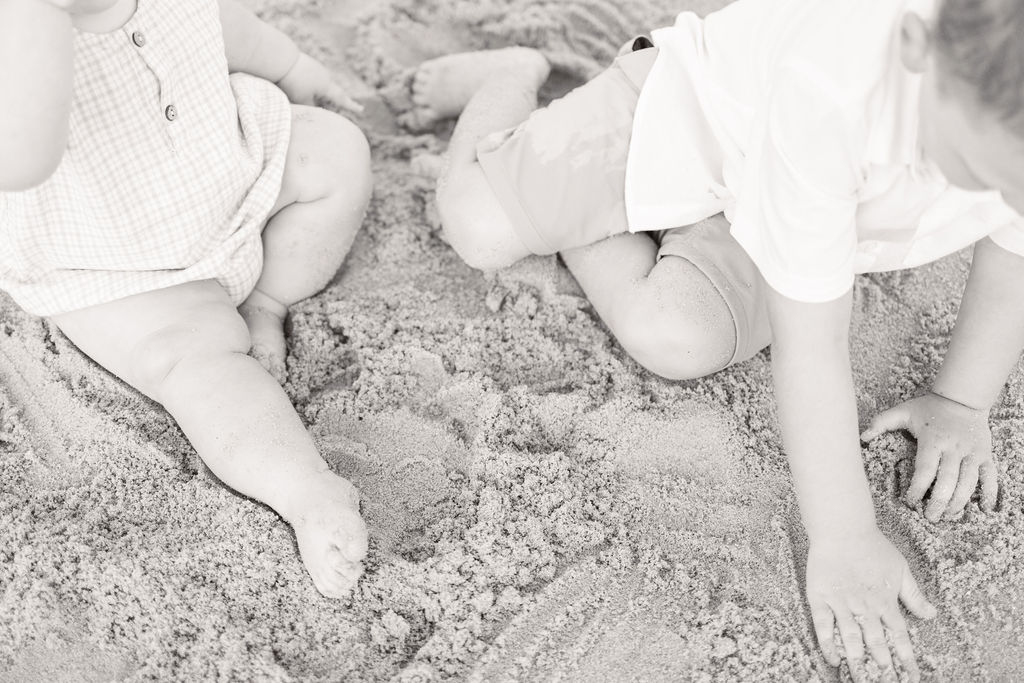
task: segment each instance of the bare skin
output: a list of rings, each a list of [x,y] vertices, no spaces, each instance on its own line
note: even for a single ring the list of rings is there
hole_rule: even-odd
[[[284,323],[288,307],[316,293],[330,281],[351,245],[365,212],[371,184],[363,166],[368,166],[369,152],[365,140],[355,126],[323,110],[295,105],[293,117],[293,142],[290,147],[280,196],[263,232],[264,258],[263,270],[254,290],[239,309],[252,337],[251,355],[281,384],[286,380]],[[324,150],[341,149],[341,156],[333,156]]]
[[[216,279],[188,282],[53,316],[53,321],[86,355],[169,411],[207,466],[226,485],[273,508],[293,527],[303,562],[319,592],[331,598],[348,596],[362,572],[367,548],[367,529],[359,514],[359,497],[354,485],[331,471],[280,385],[284,377],[284,321],[288,306],[319,291],[331,280],[349,250],[368,203],[372,182],[368,144],[360,131],[344,117],[305,105],[323,97],[344,108],[354,104],[333,82],[325,66],[300,53],[292,41],[233,0],[219,0],[228,68],[276,82],[293,103],[291,134],[279,196],[262,233],[264,261],[255,289],[239,309]],[[71,67],[71,26],[100,33],[114,30],[133,15],[136,0],[53,0],[53,6],[34,0],[0,1],[6,23],[13,36],[28,34],[52,49],[38,51],[48,59],[19,60],[9,51],[0,54],[18,102],[27,105],[39,100],[50,115],[0,118],[4,139],[23,140],[40,147],[36,156],[49,157],[39,140],[54,142],[57,163],[66,144],[68,97],[52,102],[44,96],[57,85],[66,85]],[[0,184],[16,190],[43,182],[53,170],[54,160],[47,159],[22,178],[0,165]]]
[[[415,114],[423,119],[439,115],[460,116],[443,164],[431,158],[416,161],[417,172],[438,176],[438,206],[448,241],[469,265],[485,270],[505,267],[529,255],[479,166],[477,154],[494,136],[526,119],[537,106],[537,92],[547,78],[550,66],[539,52],[523,48],[506,49],[450,55],[423,63],[413,82],[413,99],[422,107]],[[597,243],[560,252],[563,259],[604,322],[631,356],[654,373],[676,379],[701,376],[724,366],[735,343],[734,323],[724,302],[706,276],[689,261],[674,256],[657,260],[657,245],[648,235],[623,233]]]
[[[412,85],[412,98],[414,103],[413,122],[422,127],[427,127],[441,120],[455,117],[461,114],[473,96],[487,83],[503,72],[519,72],[527,77],[542,73],[545,79],[549,68],[545,59],[535,50],[519,47],[446,55],[423,63],[416,72]]]
[[[773,366],[785,444],[806,529],[812,541],[808,562],[807,596],[824,656],[835,666],[841,657],[832,631],[838,626],[848,659],[856,662],[868,652],[883,669],[892,671],[893,661],[885,634],[911,680],[918,680],[917,667],[900,601],[915,615],[928,619],[936,613],[918,587],[902,554],[878,531],[856,440],[856,416],[845,334],[849,319],[849,296],[828,304],[798,304],[770,291],[768,309],[773,335]],[[630,355],[657,374],[678,380],[706,375],[724,366],[736,343],[732,314],[710,280],[687,259],[670,256],[657,261],[656,245],[647,235],[626,233],[560,253],[598,313]],[[537,77],[547,73],[502,65],[512,61],[499,50],[489,61],[474,53],[428,62],[414,83],[414,96],[427,116],[450,110],[466,99],[464,90],[444,85],[461,79],[477,88],[468,100],[455,129],[437,191],[438,207],[450,244],[469,265],[484,270],[502,268],[530,254],[476,159],[480,142],[525,120],[536,107]]]
[[[283,369],[283,320],[287,309],[280,301],[292,303],[321,289],[341,264],[358,226],[369,195],[370,180],[366,142],[354,126],[333,113],[297,106],[278,210],[264,231],[265,263],[260,282],[280,300],[256,290],[242,306],[241,316],[216,280],[194,282],[146,293],[53,317],[56,324],[86,355],[167,408],[210,469],[225,483],[241,493],[268,504],[293,526],[303,561],[319,591],[332,598],[347,595],[360,577],[367,548],[367,532],[358,510],[359,496],[353,484],[331,472],[267,364]],[[265,352],[270,344],[278,345],[259,359],[248,355],[256,341]],[[253,300],[280,308],[256,310]]]

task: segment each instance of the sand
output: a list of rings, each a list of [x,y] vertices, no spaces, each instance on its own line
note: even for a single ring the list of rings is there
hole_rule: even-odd
[[[360,122],[374,144],[377,186],[364,230],[339,278],[328,290],[292,310],[288,391],[333,467],[360,486],[372,540],[367,572],[351,601],[321,598],[300,564],[291,531],[269,508],[228,491],[206,471],[172,421],[156,405],[97,368],[52,327],[0,298],[0,681],[81,681],[165,679],[414,681],[849,680],[850,670],[829,668],[817,652],[802,594],[805,542],[779,441],[766,354],[702,381],[676,383],[653,377],[622,353],[563,267],[553,258],[534,258],[489,278],[463,266],[439,236],[431,183],[410,171],[410,158],[443,149],[449,126],[414,133],[400,127],[412,66],[442,52],[520,43],[543,48],[560,69],[545,95],[553,97],[599,69],[631,34],[665,22],[682,5],[664,0],[638,2],[509,0],[263,0],[252,5],[327,62],[368,108]],[[898,502],[914,447],[904,435],[885,435],[863,451],[880,521],[908,558],[941,616],[927,624],[912,619],[912,634],[928,681],[1024,679],[1023,465],[1024,383],[1017,372],[992,419],[1003,487],[999,512],[986,516],[973,504],[960,522],[932,524]],[[922,389],[937,369],[954,317],[970,254],[959,254],[923,269],[860,278],[856,286],[853,354],[861,419]]]

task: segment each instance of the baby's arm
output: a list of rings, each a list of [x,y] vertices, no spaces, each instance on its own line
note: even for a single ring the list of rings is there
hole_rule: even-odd
[[[980,478],[982,486],[982,509],[994,509],[997,493],[997,482],[987,415],[1024,348],[1024,259],[1000,247],[988,238],[976,243],[971,270],[948,351],[930,392],[899,405],[877,416],[863,436],[866,441],[888,430],[907,429],[918,439],[918,449],[914,476],[907,494],[908,503],[918,504],[930,486],[932,491],[925,513],[931,519],[958,516],[975,491]]]
[[[299,58],[300,51],[293,41],[282,32],[261,20],[251,11],[235,0],[219,0],[221,23],[229,71],[248,73],[276,83],[286,75]]]
[[[863,467],[857,433],[857,417],[848,347],[851,293],[831,302],[814,304],[795,302],[773,291],[768,296],[773,338],[772,363],[780,423],[802,517],[810,541],[807,568],[807,595],[817,637],[828,662],[839,665],[839,655],[832,635],[837,625],[849,660],[858,660],[866,649],[882,667],[892,664],[884,632],[891,632],[893,647],[913,680],[918,676],[907,628],[898,603],[899,598],[917,616],[932,617],[935,611],[921,593],[902,555],[876,527],[874,507]]]
[[[363,109],[333,79],[327,69],[317,61],[300,51],[288,36],[260,19],[235,0],[219,0],[221,22],[229,71],[248,73],[276,83],[286,94],[292,103],[314,105],[321,99],[333,102],[343,109],[357,112]]]
[[[73,40],[71,19],[67,13],[42,0],[0,0],[0,191],[22,191],[40,184],[50,177],[60,163],[66,147],[72,95],[73,60]]]

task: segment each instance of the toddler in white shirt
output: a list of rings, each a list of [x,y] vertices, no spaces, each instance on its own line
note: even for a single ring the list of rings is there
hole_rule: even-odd
[[[886,670],[894,665],[889,644],[911,679],[919,676],[900,602],[919,618],[935,616],[900,551],[879,531],[862,462],[848,342],[854,274],[916,266],[975,243],[974,262],[949,352],[930,392],[879,415],[861,437],[869,439],[885,430],[907,428],[918,438],[918,454],[907,500],[917,506],[931,490],[923,511],[930,520],[959,516],[980,486],[980,506],[993,509],[997,487],[987,415],[1024,345],[1024,80],[1024,4],[1018,0],[740,0],[701,20],[690,12],[625,51],[608,70],[549,106],[533,111],[550,64],[536,51],[520,48],[446,56],[421,65],[412,88],[420,123],[459,116],[437,188],[438,207],[449,242],[468,264],[484,270],[503,267],[530,254],[559,253],[610,330],[638,363],[673,380],[700,377],[749,358],[770,343],[782,435],[808,537],[807,595],[820,647],[830,664],[840,664],[840,641],[851,660],[868,653]]]

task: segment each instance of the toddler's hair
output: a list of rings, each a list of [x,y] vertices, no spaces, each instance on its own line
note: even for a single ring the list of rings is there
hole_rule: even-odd
[[[1018,134],[1024,137],[1024,0],[942,0],[935,25],[934,40],[942,73],[954,77],[975,101],[996,116]]]

